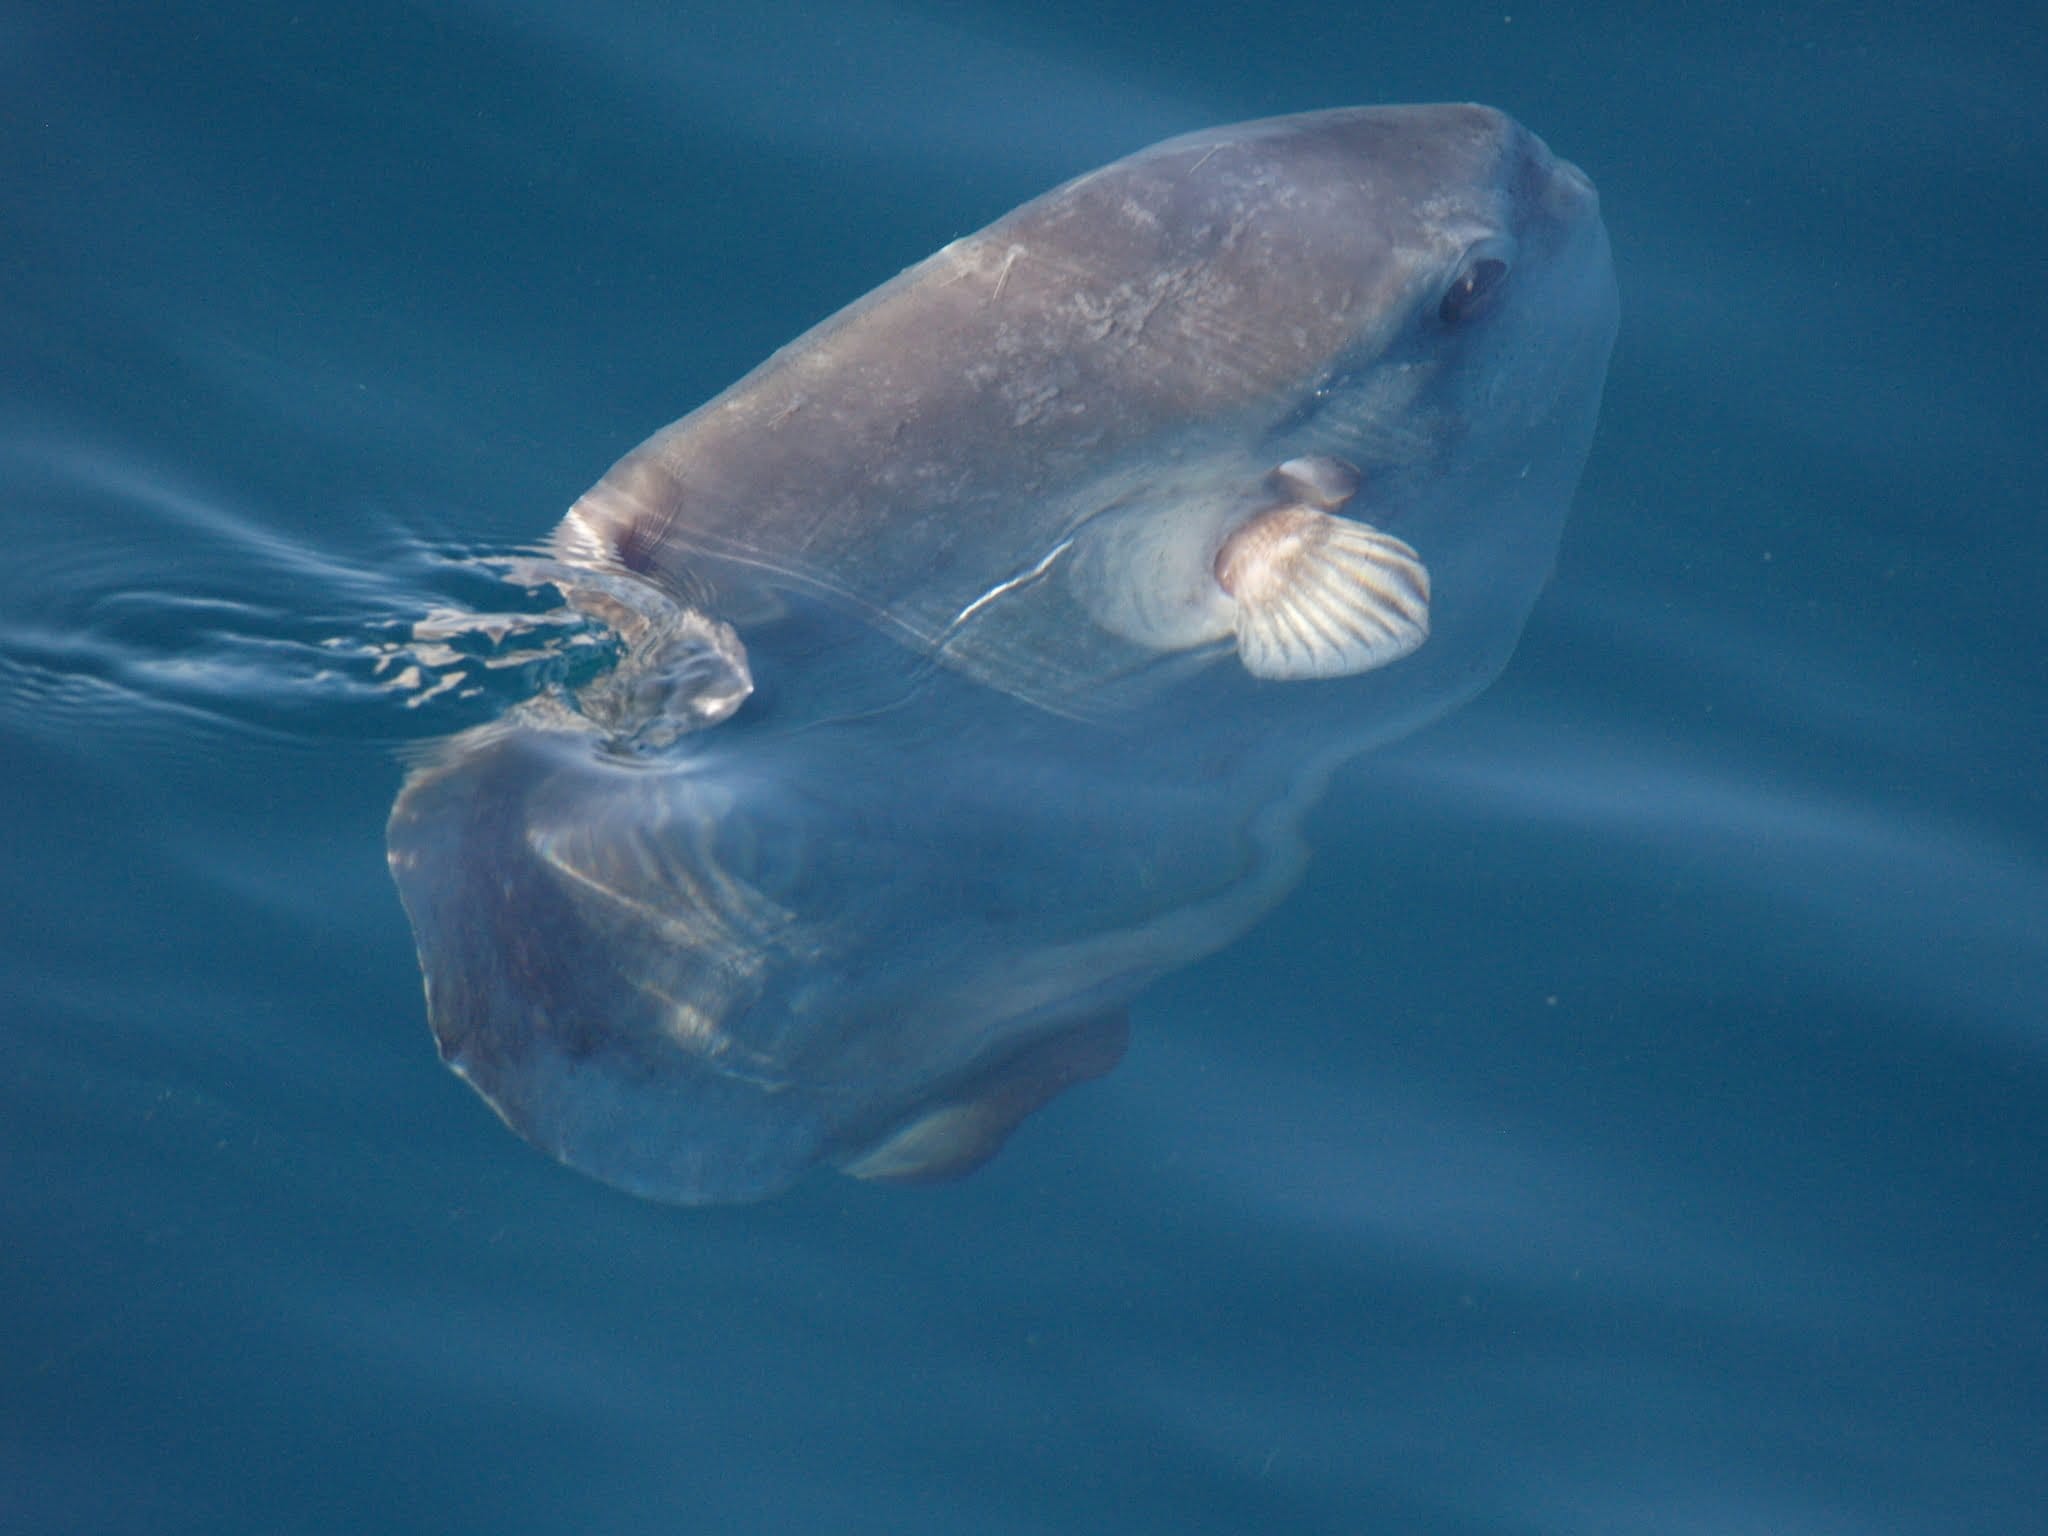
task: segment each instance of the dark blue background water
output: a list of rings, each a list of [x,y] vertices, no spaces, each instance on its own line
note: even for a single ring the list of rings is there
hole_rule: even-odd
[[[2010,1532],[2048,1530],[2048,541],[2044,533],[2048,54],[2040,13],[1812,7],[1239,6],[839,4],[16,4],[0,15],[0,816],[0,1528],[10,1532],[717,1531]],[[1040,1116],[983,1175],[928,1193],[821,1178],[765,1208],[689,1213],[636,1203],[559,1169],[509,1136],[435,1059],[380,839],[404,744],[486,717],[518,691],[409,706],[376,660],[430,606],[491,601],[459,559],[535,540],[615,455],[877,280],[1059,179],[1181,129],[1310,106],[1452,96],[1511,109],[1601,184],[1626,306],[1602,430],[1558,577],[1506,679],[1461,716],[1343,776],[1313,828],[1320,857],[1300,894],[1244,943],[1147,994],[1125,1067]]]

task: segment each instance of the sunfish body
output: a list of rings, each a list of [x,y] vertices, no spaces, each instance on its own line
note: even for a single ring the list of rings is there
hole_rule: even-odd
[[[1509,118],[1474,105],[1328,111],[1201,133],[1157,146],[1052,191],[886,283],[627,456],[573,507],[555,537],[555,579],[575,604],[617,626],[628,651],[614,675],[457,739],[407,781],[390,823],[391,862],[418,938],[431,1019],[444,1054],[517,1130],[571,1164],[637,1193],[688,1203],[764,1196],[822,1161],[874,1178],[939,1178],[982,1162],[1029,1111],[1119,1056],[1125,1004],[1154,976],[1229,941],[1287,891],[1302,861],[1294,826],[1333,764],[1449,709],[1498,673],[1547,575],[1593,427],[1618,311],[1606,236],[1588,180]]]

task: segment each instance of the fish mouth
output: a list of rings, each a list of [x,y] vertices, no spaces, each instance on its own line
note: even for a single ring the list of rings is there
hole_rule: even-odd
[[[1558,158],[1553,161],[1554,179],[1551,194],[1552,202],[1562,207],[1598,210],[1598,193],[1590,178],[1579,166],[1568,160]]]

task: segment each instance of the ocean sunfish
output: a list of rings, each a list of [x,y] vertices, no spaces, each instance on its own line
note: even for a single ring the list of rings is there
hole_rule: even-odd
[[[572,1166],[641,1195],[689,1203],[760,1198],[822,1163],[875,1179],[944,1178],[982,1163],[1026,1114],[1120,1057],[1128,1003],[1153,978],[1235,938],[1294,884],[1304,855],[1295,828],[1335,764],[1443,714],[1498,674],[1545,580],[1592,435],[1619,310],[1607,239],[1588,178],[1499,111],[1449,105],[1323,110],[1173,139],[1065,184],[935,254],[823,323],[623,458],[565,516],[542,575],[621,639],[618,666],[451,740],[409,775],[389,821],[389,860],[414,928],[440,1050],[514,1129]]]

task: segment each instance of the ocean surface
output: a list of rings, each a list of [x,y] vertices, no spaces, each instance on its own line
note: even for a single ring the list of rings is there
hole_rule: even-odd
[[[2048,28],[2035,8],[1016,3],[14,3],[0,18],[0,1533],[917,1532],[1767,1533],[2048,1532]],[[1127,1061],[1037,1116],[975,1177],[915,1191],[820,1175],[765,1205],[689,1211],[637,1201],[559,1167],[508,1133],[436,1058],[382,830],[409,755],[531,692],[530,668],[436,694],[415,665],[417,621],[516,602],[476,562],[532,546],[617,455],[879,280],[1058,181],[1178,131],[1314,106],[1473,98],[1511,110],[1599,184],[1624,302],[1602,423],[1555,577],[1506,676],[1458,715],[1341,773],[1309,828],[1317,856],[1297,893],[1245,939],[1143,995]]]

